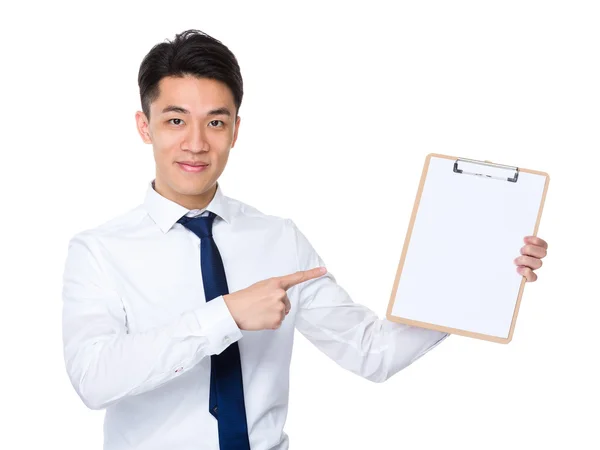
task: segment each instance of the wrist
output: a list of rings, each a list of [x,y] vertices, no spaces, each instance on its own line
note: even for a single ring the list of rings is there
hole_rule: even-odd
[[[231,294],[225,294],[227,295],[223,295],[223,299],[226,306],[229,311],[229,313],[235,322],[240,329],[240,325],[236,317],[233,312],[233,308],[231,302]]]

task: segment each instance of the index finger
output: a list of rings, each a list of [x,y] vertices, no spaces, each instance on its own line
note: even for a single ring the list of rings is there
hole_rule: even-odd
[[[536,236],[526,236],[525,239],[526,242],[531,244],[537,246],[541,247],[547,250],[548,248],[548,243],[544,240]]]
[[[326,273],[327,269],[324,267],[318,267],[308,270],[302,271],[298,271],[294,273],[280,277],[276,277],[279,283],[281,288],[287,290],[296,285],[305,281],[319,277]]]

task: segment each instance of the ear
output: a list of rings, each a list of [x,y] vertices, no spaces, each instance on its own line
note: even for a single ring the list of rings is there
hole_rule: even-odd
[[[233,148],[237,139],[241,117],[238,115],[236,120],[234,134],[233,140],[231,146],[231,148]]]
[[[141,111],[137,111],[135,115],[136,123],[138,132],[145,144],[151,144],[152,142],[150,135],[148,122],[149,122],[145,114]]]

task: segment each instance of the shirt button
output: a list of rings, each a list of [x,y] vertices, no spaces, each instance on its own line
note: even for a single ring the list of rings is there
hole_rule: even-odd
[[[226,335],[223,339],[223,343],[226,344],[228,344],[230,342],[230,338],[227,336]]]

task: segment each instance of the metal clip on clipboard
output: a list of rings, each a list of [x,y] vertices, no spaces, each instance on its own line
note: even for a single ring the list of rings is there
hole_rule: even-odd
[[[466,174],[480,176],[513,182],[517,182],[519,171],[518,167],[504,165],[488,162],[490,161],[480,161],[463,158],[458,158],[455,162],[453,172],[460,174]],[[485,166],[487,173],[483,173],[480,167],[477,166]],[[506,173],[507,170],[511,172],[510,175]],[[458,168],[460,162],[462,169]]]

